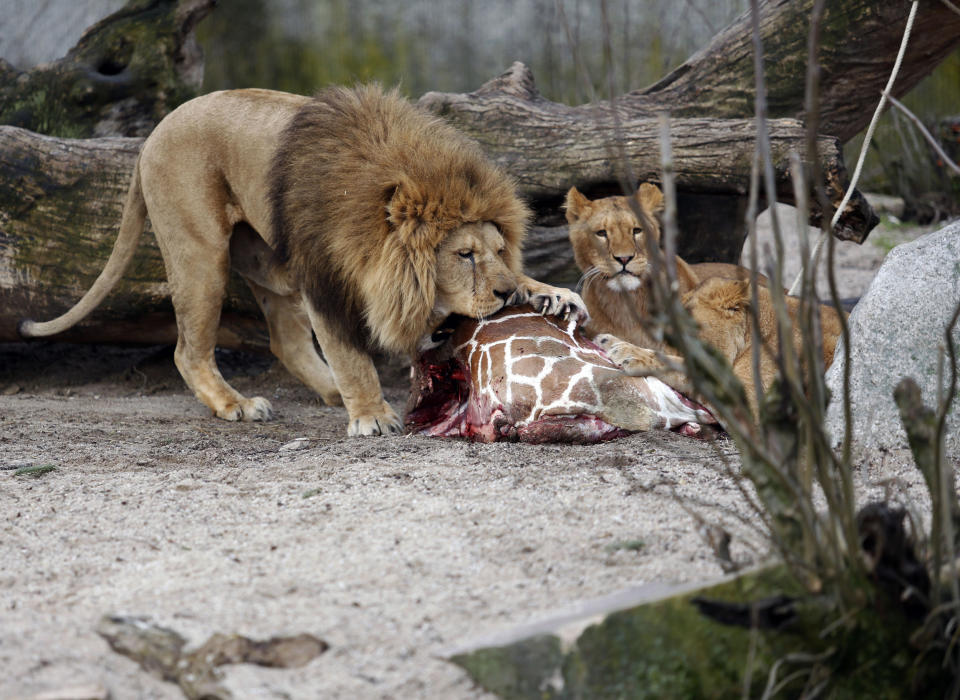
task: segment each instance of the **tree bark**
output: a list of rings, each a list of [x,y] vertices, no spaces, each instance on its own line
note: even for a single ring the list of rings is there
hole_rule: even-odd
[[[661,173],[657,119],[637,115],[623,106],[591,105],[571,107],[548,101],[537,92],[529,68],[517,62],[508,71],[469,94],[426,93],[418,104],[445,117],[478,141],[486,153],[517,178],[521,192],[533,203],[539,224],[558,224],[562,219],[559,203],[572,184],[591,192],[607,190],[620,193],[630,171],[636,181],[659,181]],[[681,118],[670,121],[675,177],[681,193],[745,196],[749,189],[751,166],[755,150],[756,125],[752,119]],[[804,153],[806,134],[803,124],[790,118],[769,121],[772,150],[778,176],[778,200],[793,201],[788,160],[790,152]],[[819,137],[817,154],[825,176],[828,194],[834,206],[840,205],[848,180],[838,139]],[[835,231],[840,238],[861,242],[878,220],[859,192],[845,211]],[[681,255],[696,247],[711,248],[716,220],[696,230],[682,226]],[[735,222],[738,231],[743,225],[742,217]],[[818,223],[821,212],[816,211],[813,218]]]
[[[198,93],[203,77],[203,54],[193,35],[196,24],[212,11],[216,0],[130,0],[125,7],[90,27],[64,58],[28,71],[19,71],[0,58],[0,123],[23,127],[44,134],[78,138],[107,135],[146,136],[166,113]]]
[[[847,142],[867,126],[894,64],[912,3],[905,0],[832,0],[828,2],[822,22],[819,58],[821,95],[820,102],[820,132]],[[675,116],[749,117],[754,114],[754,88],[749,11],[729,26],[708,45],[654,85],[628,94],[619,101],[635,114],[653,115],[666,108]],[[805,118],[804,91],[808,33],[814,0],[770,0],[760,3],[760,31],[763,44],[768,113],[771,118]],[[908,47],[892,92],[896,98],[904,95],[960,45],[960,16],[938,0],[922,0],[919,5]]]
[[[26,130],[4,126],[0,128],[0,341],[20,340],[15,327],[21,318],[50,319],[70,308],[92,284],[105,263],[114,243],[130,178],[143,138],[61,139],[39,135]],[[58,340],[85,342],[175,343],[177,331],[172,312],[161,255],[148,225],[133,262],[116,288],[89,318],[60,336]],[[265,349],[268,343],[258,309],[246,286],[235,276],[225,301],[219,345],[232,348]]]

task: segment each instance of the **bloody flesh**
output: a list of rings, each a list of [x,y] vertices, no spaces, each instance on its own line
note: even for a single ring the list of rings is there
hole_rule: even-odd
[[[428,435],[464,437],[485,442],[500,440],[589,443],[618,438],[636,431],[663,428],[697,435],[701,423],[716,423],[710,413],[656,378],[628,377],[572,323],[541,315],[528,306],[510,307],[482,320],[461,319],[444,345],[421,354],[412,368],[412,389],[405,422],[409,431]]]

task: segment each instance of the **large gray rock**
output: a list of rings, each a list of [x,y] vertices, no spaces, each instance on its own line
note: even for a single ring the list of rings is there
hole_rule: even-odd
[[[891,250],[870,286],[850,315],[851,350],[850,357],[851,371],[850,384],[855,444],[861,447],[886,448],[907,447],[907,441],[893,397],[894,386],[904,377],[912,377],[920,387],[926,405],[932,406],[936,400],[938,349],[945,341],[944,332],[954,308],[960,301],[960,220],[941,229]],[[834,364],[828,369],[826,380],[833,396],[828,413],[827,428],[838,441],[843,436],[843,421],[841,400],[844,362],[842,347],[838,346]],[[946,434],[947,452],[954,460],[960,458],[960,411],[957,400],[953,405]],[[960,354],[960,330],[958,326],[952,336]],[[949,365],[945,361],[943,370],[948,378]]]

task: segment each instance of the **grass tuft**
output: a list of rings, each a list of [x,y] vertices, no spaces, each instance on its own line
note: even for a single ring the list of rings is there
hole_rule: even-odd
[[[43,465],[37,465],[22,467],[13,472],[15,477],[25,476],[29,476],[34,478],[38,478],[43,476],[58,469],[57,467],[51,464],[47,464]]]

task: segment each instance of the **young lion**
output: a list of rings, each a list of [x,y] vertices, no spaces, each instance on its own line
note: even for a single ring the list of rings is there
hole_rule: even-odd
[[[23,320],[20,329],[25,338],[52,335],[80,321],[105,298],[131,260],[149,214],[165,264],[179,331],[175,362],[189,388],[218,417],[229,420],[265,420],[272,416],[271,404],[263,397],[246,398],[226,383],[216,367],[214,352],[220,313],[231,266],[244,277],[267,318],[273,352],[291,372],[332,404],[342,400],[349,414],[348,435],[377,435],[402,430],[400,419],[384,399],[370,352],[410,353],[450,313],[482,318],[512,301],[530,300],[542,312],[585,314],[582,300],[573,292],[539,283],[522,274],[521,247],[529,212],[517,196],[513,181],[483,155],[478,145],[441,120],[409,104],[396,93],[370,86],[353,89],[329,88],[312,98],[258,89],[217,92],[188,101],[168,115],[145,141],[134,171],[116,243],[103,271],[85,296],[61,317],[44,323]],[[316,334],[326,362],[314,351],[312,333]]]
[[[752,315],[750,311],[751,291],[750,281],[713,276],[706,279],[683,296],[682,302],[698,325],[700,339],[716,348],[730,363],[734,373],[744,386],[747,400],[753,414],[757,415],[756,382],[753,372]],[[678,372],[666,372],[663,364],[652,351],[639,347],[608,334],[602,334],[595,339],[606,350],[613,361],[621,365],[626,373],[635,375],[653,372],[665,378],[672,386],[690,394],[692,390],[686,377]],[[778,349],[778,337],[774,307],[770,290],[762,282],[758,287],[758,329],[762,347],[759,357],[759,376],[761,393],[768,391],[776,373],[776,353]],[[822,336],[822,361],[824,370],[832,364],[837,341],[842,331],[840,316],[833,307],[821,305],[819,311]],[[797,321],[801,301],[794,297],[786,297],[786,305],[791,324],[791,338],[795,352],[803,359],[803,339]],[[681,358],[671,357],[672,362],[679,363]]]
[[[728,359],[735,374],[744,386],[749,404],[756,415],[756,385],[752,367],[751,286],[748,281],[714,277],[707,279],[683,297],[683,303],[700,326],[699,335],[702,340],[712,345]],[[758,329],[762,347],[759,357],[760,385],[763,392],[768,390],[776,374],[775,354],[778,347],[778,337],[775,312],[769,287],[759,285],[757,289],[758,305],[757,313]],[[821,305],[819,311],[822,336],[822,355],[823,369],[829,368],[833,359],[837,341],[842,331],[840,316],[832,306]],[[785,300],[791,323],[791,339],[795,352],[803,359],[803,339],[797,322],[800,306],[799,298],[787,296]]]

